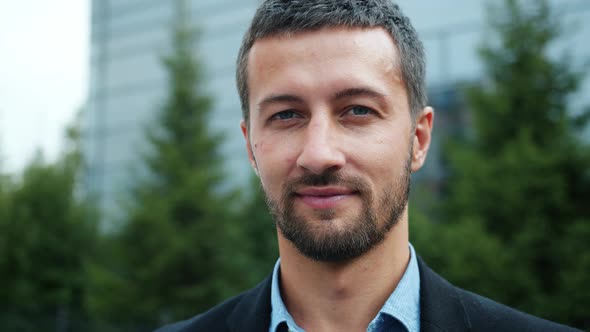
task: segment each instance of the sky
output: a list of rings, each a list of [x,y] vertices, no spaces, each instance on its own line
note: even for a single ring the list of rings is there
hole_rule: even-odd
[[[54,160],[61,150],[64,140],[65,127],[72,121],[76,113],[85,103],[88,89],[89,35],[89,0],[0,0],[0,172],[17,172],[30,161],[36,150],[41,149],[47,160]]]

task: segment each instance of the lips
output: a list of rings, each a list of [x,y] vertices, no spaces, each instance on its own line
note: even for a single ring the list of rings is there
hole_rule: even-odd
[[[333,208],[347,199],[354,196],[358,193],[350,188],[342,187],[308,187],[296,191],[295,193],[297,198],[310,207],[316,209],[328,209]]]

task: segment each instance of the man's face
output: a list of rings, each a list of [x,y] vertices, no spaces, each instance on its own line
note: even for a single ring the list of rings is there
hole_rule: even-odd
[[[331,28],[317,31],[263,39],[256,42],[249,54],[248,74],[250,115],[249,126],[242,124],[251,162],[257,170],[271,210],[281,235],[291,242],[306,256],[321,261],[339,261],[358,257],[379,243],[405,212],[407,206],[410,172],[421,167],[423,158],[416,159],[413,144],[423,145],[413,129],[406,91],[401,78],[397,50],[392,39],[386,31],[380,28],[363,29]],[[429,125],[432,118],[431,112],[427,120]]]

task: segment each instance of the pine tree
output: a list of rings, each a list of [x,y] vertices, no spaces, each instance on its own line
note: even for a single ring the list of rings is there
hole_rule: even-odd
[[[0,178],[0,277],[2,286],[0,290],[0,325],[4,330],[19,331],[78,331],[87,318],[85,299],[88,287],[86,265],[93,256],[97,236],[96,215],[92,205],[79,194],[76,188],[81,165],[76,127],[69,129],[69,148],[55,163],[44,162],[40,153],[19,176]]]
[[[147,131],[147,139],[150,150],[144,160],[149,176],[136,185],[132,194],[134,201],[128,213],[128,217],[115,239],[113,253],[122,257],[109,272],[99,268],[94,272],[97,279],[96,290],[103,293],[95,297],[92,305],[97,316],[118,324],[143,330],[188,317],[205,310],[242,288],[240,277],[233,269],[240,265],[234,261],[234,235],[239,234],[237,225],[233,222],[232,193],[227,194],[220,192],[225,180],[219,147],[223,137],[212,130],[209,120],[212,109],[212,99],[204,93],[202,70],[193,53],[196,37],[182,4],[174,27],[171,53],[162,59],[169,78],[169,90],[154,127]]]
[[[492,260],[499,271],[480,276],[481,281],[465,279],[461,286],[480,292],[507,304],[546,318],[589,329],[590,296],[586,290],[590,268],[590,174],[590,149],[579,137],[590,111],[575,113],[569,106],[569,99],[579,88],[583,76],[567,53],[556,58],[549,56],[549,49],[566,31],[559,23],[560,18],[552,10],[547,1],[504,0],[504,5],[491,11],[490,21],[495,35],[482,47],[480,52],[486,73],[484,81],[468,90],[467,99],[473,121],[474,135],[470,139],[450,145],[448,152],[451,175],[448,184],[448,198],[445,202],[446,222],[440,226],[448,236],[482,228],[463,241],[449,241],[447,248],[438,248],[448,256],[439,263],[443,266],[454,260],[463,261],[446,273],[456,279],[470,274],[473,265]],[[481,251],[486,257],[469,256],[470,248],[481,249],[483,243],[493,250]]]

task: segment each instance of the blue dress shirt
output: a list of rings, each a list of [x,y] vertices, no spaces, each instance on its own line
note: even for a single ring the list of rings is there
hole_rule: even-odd
[[[367,332],[395,331],[404,332],[420,332],[420,306],[419,302],[420,286],[420,279],[416,256],[413,246],[409,243],[410,255],[410,261],[400,281],[394,291],[387,300],[376,317],[372,321],[367,328]],[[280,293],[279,280],[280,257],[273,270],[271,292],[271,319],[269,332],[281,332],[285,331],[304,332],[295,322],[285,306]]]

